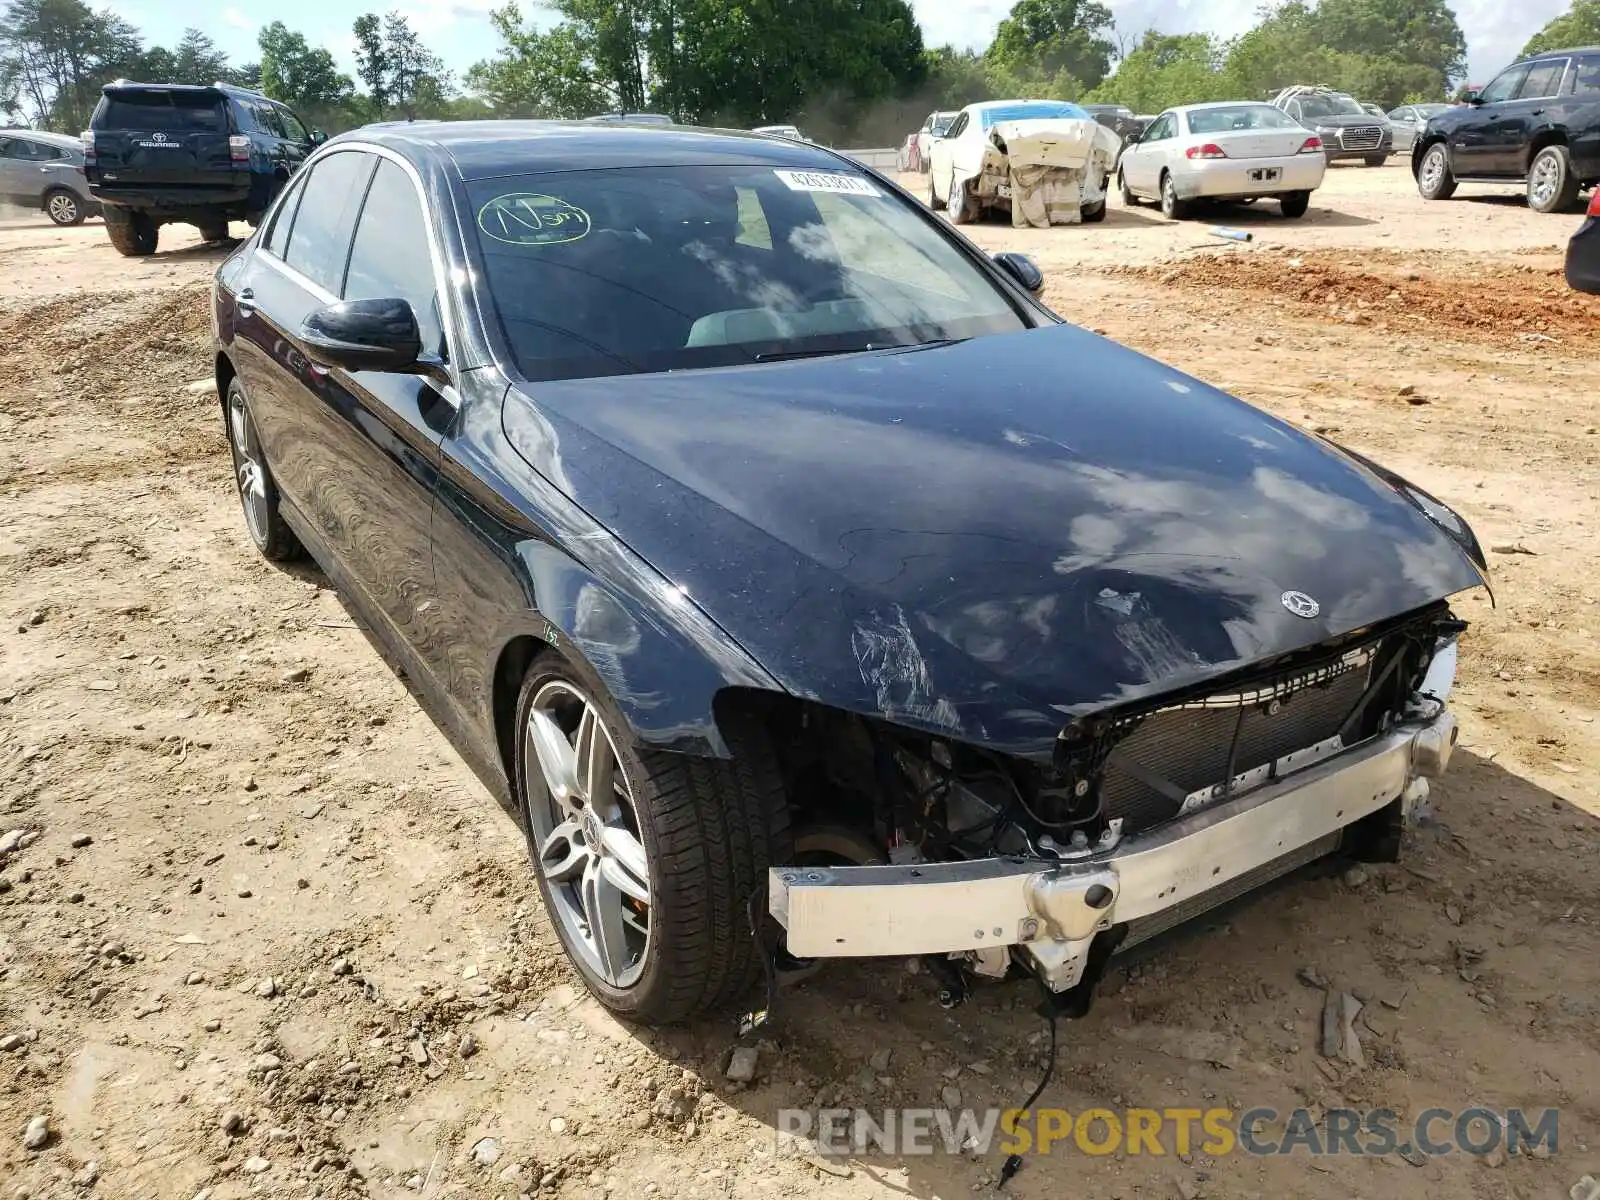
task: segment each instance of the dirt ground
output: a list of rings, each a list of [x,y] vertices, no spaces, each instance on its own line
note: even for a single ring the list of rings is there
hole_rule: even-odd
[[[575,988],[528,875],[522,841],[315,570],[269,567],[251,549],[236,502],[208,362],[207,279],[224,252],[172,227],[151,260],[118,259],[98,223],[63,231],[34,218],[0,225],[0,834],[25,843],[0,860],[0,1198],[62,1196],[725,1196],[943,1197],[992,1187],[1001,1157],[867,1155],[835,1163],[775,1152],[781,1106],[890,1105],[1017,1106],[1037,1081],[1045,1036],[1027,983],[989,986],[952,1012],[936,1005],[930,980],[886,961],[834,966],[779,1001],[751,1087],[725,1080],[733,1018],[657,1034],[619,1026]],[[1061,1153],[1029,1162],[1006,1189],[1020,1198],[1562,1198],[1583,1174],[1600,1174],[1600,481],[1600,301],[1564,291],[1558,255],[1577,218],[1539,215],[1484,188],[1424,206],[1403,168],[1333,170],[1304,221],[1282,221],[1272,205],[1225,214],[1256,237],[1244,245],[1114,204],[1104,225],[1041,231],[974,227],[982,246],[1026,250],[1045,268],[1057,311],[1385,462],[1461,509],[1493,552],[1496,604],[1471,596],[1457,703],[1465,743],[1403,865],[1297,883],[1114,970],[1090,1017],[1063,1025],[1059,1068],[1042,1104],[1090,1107],[1561,1107],[1560,1148],[1553,1156],[1327,1159]],[[1334,1065],[1317,1053],[1322,993],[1298,979],[1304,968],[1374,997],[1363,1030],[1367,1066]],[[49,1143],[25,1150],[24,1127],[47,1116]]]

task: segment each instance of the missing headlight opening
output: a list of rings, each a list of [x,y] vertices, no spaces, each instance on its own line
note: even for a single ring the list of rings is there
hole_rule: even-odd
[[[1044,762],[805,703],[771,709],[769,724],[783,767],[795,822],[794,861],[769,873],[769,909],[784,930],[784,964],[841,956],[923,956],[947,1003],[960,1002],[970,979],[1029,974],[1040,980],[1054,1015],[1083,1016],[1109,960],[1198,916],[1323,860],[1393,861],[1406,820],[1448,761],[1457,730],[1446,705],[1455,670],[1455,642],[1466,625],[1442,603],[1141,704],[1086,713],[1067,720]]]

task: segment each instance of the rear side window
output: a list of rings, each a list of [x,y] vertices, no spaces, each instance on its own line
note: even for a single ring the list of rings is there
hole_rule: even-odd
[[[228,123],[223,97],[215,93],[207,92],[192,93],[155,90],[106,93],[102,110],[92,122],[94,128],[104,130],[126,129],[140,131],[199,132],[227,133]]]
[[[285,254],[286,263],[331,294],[339,294],[356,215],[376,160],[373,156],[355,152],[335,153],[317,162],[300,190],[299,204]]]
[[[1568,61],[1565,59],[1536,63],[1529,72],[1518,94],[1519,99],[1535,99],[1552,97],[1558,94]]]
[[[0,158],[16,159],[30,161],[55,161],[69,156],[66,151],[56,147],[22,138],[0,138]]]
[[[304,177],[296,180],[275,210],[272,220],[263,243],[264,249],[278,258],[283,258],[303,189]]]
[[[258,102],[253,105],[256,121],[260,130],[272,136],[282,138],[285,134],[278,112],[275,107],[266,103]]]
[[[343,294],[344,300],[401,298],[409,302],[415,313],[426,350],[443,352],[442,329],[438,314],[437,296],[424,212],[414,184],[402,169],[389,160],[380,159],[356,229]]]

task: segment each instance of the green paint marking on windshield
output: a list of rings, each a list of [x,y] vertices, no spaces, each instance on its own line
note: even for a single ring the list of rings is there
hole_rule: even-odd
[[[496,196],[481,206],[477,216],[478,227],[491,239],[513,245],[532,246],[567,243],[582,239],[590,232],[591,222],[587,212],[559,198],[541,194],[517,192]]]

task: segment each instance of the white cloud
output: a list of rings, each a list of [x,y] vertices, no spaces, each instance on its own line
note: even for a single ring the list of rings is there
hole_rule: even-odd
[[[244,31],[252,31],[257,27],[257,23],[252,20],[237,8],[230,6],[222,10],[221,19],[225,25]]]
[[[1528,38],[1549,20],[1568,7],[1568,0],[1456,0],[1455,10],[1468,42],[1470,79],[1474,82],[1484,82],[1518,54]],[[1222,37],[1238,36],[1256,23],[1261,0],[1108,0],[1122,32],[1135,35],[1153,27],[1172,33],[1206,32]],[[974,50],[985,47],[1011,6],[1008,0],[911,0],[928,46],[950,44]]]

